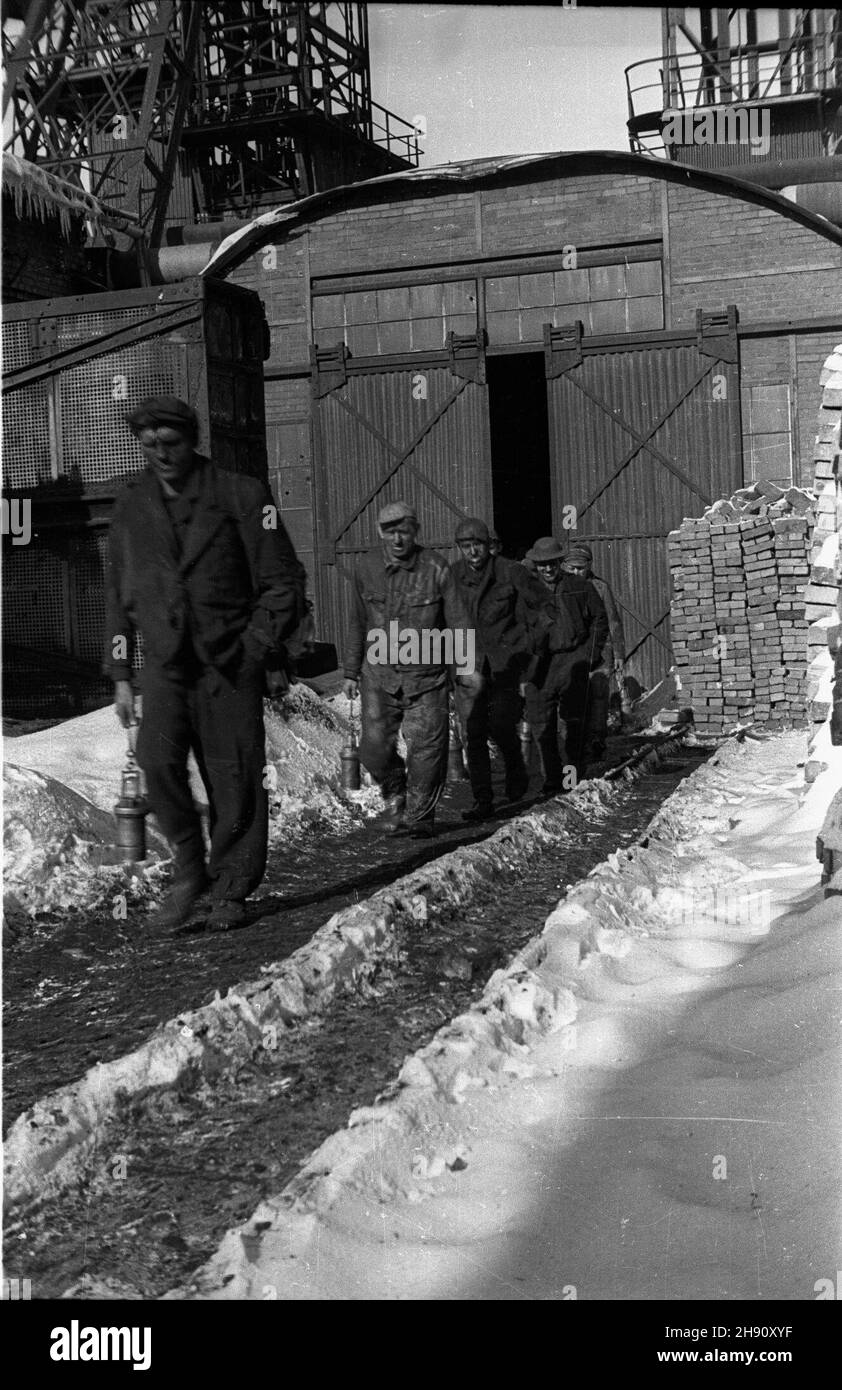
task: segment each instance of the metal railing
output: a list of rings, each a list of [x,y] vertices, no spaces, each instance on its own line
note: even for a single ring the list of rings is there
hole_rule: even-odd
[[[306,93],[296,68],[285,74],[207,78],[201,83],[187,120],[188,127],[246,122],[280,116],[290,112],[317,110],[330,119],[356,130],[360,135],[414,166],[419,164],[422,151],[419,142],[419,131],[414,125],[373,101],[365,102],[354,88],[345,84],[327,89],[314,83]]]
[[[739,45],[706,54],[691,52],[642,60],[625,69],[629,111],[628,130],[633,152],[666,154],[661,137],[661,117],[665,111],[690,110],[719,105],[782,103],[794,97],[842,90],[842,28],[824,33],[750,45]]]

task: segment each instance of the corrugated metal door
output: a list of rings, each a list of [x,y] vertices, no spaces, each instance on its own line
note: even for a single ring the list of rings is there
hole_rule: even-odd
[[[672,661],[669,631],[670,585],[666,537],[686,516],[699,516],[707,504],[743,485],[736,311],[733,307],[721,314],[699,314],[696,335],[642,333],[639,338],[583,339],[580,324],[558,329],[545,327],[554,534],[569,540],[587,540],[594,552],[594,571],[609,582],[622,606],[630,675],[648,689],[666,674]]]
[[[429,358],[352,360],[344,348],[314,350],[315,437],[316,451],[315,488],[317,547],[316,603],[319,635],[341,647],[349,612],[349,583],[357,556],[379,543],[375,515],[386,502],[400,498],[414,502],[419,513],[422,544],[448,552],[457,522],[467,515],[491,516],[490,433],[483,347],[475,336],[464,339],[453,336],[448,353],[436,353]]]

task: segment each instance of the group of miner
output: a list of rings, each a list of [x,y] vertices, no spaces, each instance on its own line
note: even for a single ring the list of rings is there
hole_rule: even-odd
[[[452,564],[419,543],[420,526],[415,507],[403,500],[383,506],[377,518],[381,544],[359,563],[354,576],[352,607],[344,658],[345,694],[361,701],[361,761],[381,789],[385,804],[380,823],[393,834],[425,838],[435,834],[435,809],[446,784],[449,737],[448,710],[451,689],[463,736],[474,803],[462,816],[480,822],[494,813],[489,739],[498,748],[504,764],[504,802],[517,803],[525,796],[530,780],[518,731],[524,714],[541,758],[544,795],[566,791],[604,751],[612,682],[622,678],[623,634],[618,605],[607,583],[592,578],[592,549],[579,543],[566,547],[550,536],[538,539],[521,563],[503,557],[483,519],[472,517],[458,523],[453,541],[461,556]],[[372,658],[371,635],[393,628],[404,634],[421,633],[433,630],[472,631],[474,656],[472,671],[442,662],[411,665]],[[402,727],[407,759],[399,757],[397,739]],[[565,732],[563,753],[560,744],[560,720]]]
[[[218,467],[197,451],[198,420],[191,406],[171,396],[147,399],[126,419],[143,452],[146,468],[128,480],[114,508],[106,574],[106,640],[104,668],[114,681],[116,713],[126,728],[137,723],[132,655],[137,634],[143,639],[142,712],[136,752],[146,780],[148,804],[172,848],[175,876],[154,921],[162,929],[178,928],[201,911],[209,929],[228,930],[248,921],[246,900],[262,880],[266,865],[268,824],[262,696],[283,686],[290,642],[307,625],[306,575],[264,483]],[[593,574],[591,547],[541,536],[520,563],[506,558],[484,519],[469,516],[455,527],[455,562],[422,544],[418,513],[408,501],[390,501],[377,514],[379,543],[356,564],[343,660],[344,693],[360,705],[360,760],[383,795],[379,824],[390,834],[424,838],[435,835],[435,813],[447,781],[451,699],[462,733],[474,803],[462,818],[480,823],[495,813],[489,740],[503,758],[503,804],[522,801],[531,782],[520,739],[524,718],[538,751],[546,796],[568,790],[604,752],[610,709],[622,691],[625,654],[619,606],[608,584]],[[209,853],[190,785],[188,762],[192,751],[209,799]],[[443,633],[471,634],[471,662],[448,663],[447,647],[428,638]],[[412,662],[374,639],[392,630],[417,641]]]

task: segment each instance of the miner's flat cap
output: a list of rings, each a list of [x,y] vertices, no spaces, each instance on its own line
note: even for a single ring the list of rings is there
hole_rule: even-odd
[[[576,545],[570,548],[564,557],[565,560],[574,564],[584,566],[590,565],[592,561],[592,553],[589,547]]]
[[[178,430],[191,436],[194,440],[198,438],[199,427],[197,414],[190,405],[176,397],[168,396],[157,396],[146,399],[132,412],[125,417],[133,434],[138,435],[145,429],[166,427]]]
[[[490,538],[490,533],[486,523],[479,518],[469,517],[460,522],[455,531],[455,541],[460,541],[473,539],[488,542]]]
[[[418,519],[416,511],[413,505],[403,500],[397,500],[383,506],[378,514],[378,526],[384,526],[394,524],[405,519],[411,520],[417,523]]]

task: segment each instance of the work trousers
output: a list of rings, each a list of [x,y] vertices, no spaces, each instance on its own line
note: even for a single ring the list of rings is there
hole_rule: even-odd
[[[200,876],[204,867],[204,848],[200,818],[194,806],[187,771],[188,755],[192,749],[208,795],[210,814],[210,853],[207,869],[214,898],[242,900],[260,884],[266,867],[268,824],[268,798],[264,783],[265,746],[262,697],[263,669],[248,659],[230,681],[210,668],[184,680],[148,665],[141,673],[143,705],[136,757],[146,777],[149,804],[173,850],[178,877]]]
[[[599,757],[605,749],[610,709],[612,677],[604,671],[598,669],[590,673],[585,713],[584,732],[584,752]]]
[[[360,684],[362,734],[360,748],[361,762],[381,789],[384,797],[406,794],[405,823],[430,819],[445,787],[449,739],[448,696],[445,673],[432,688],[418,692],[403,688],[387,689],[363,676]],[[406,764],[397,751],[397,737],[402,727],[407,753]]]
[[[519,691],[520,675],[516,670],[497,674],[475,672],[469,676],[457,676],[455,688],[455,698],[464,737],[469,775],[475,802],[489,804],[493,799],[492,781],[488,742],[489,736],[499,748],[504,761],[506,797],[512,800],[518,799],[525,794],[530,779],[523,760],[517,727],[521,715],[522,701]]]
[[[588,662],[576,652],[555,654],[536,683],[527,683],[525,693],[525,713],[541,758],[545,790],[560,790],[564,782],[564,767],[568,762],[576,768],[577,778],[583,774],[583,753],[584,723],[588,693]],[[565,751],[562,757],[559,745],[559,713],[565,724]]]

